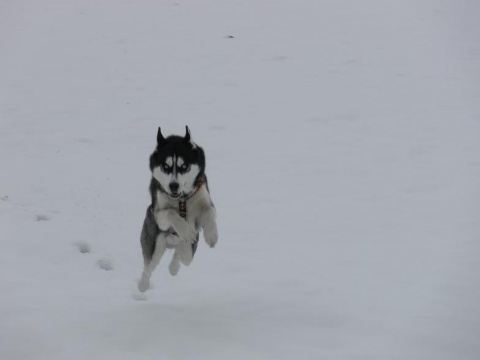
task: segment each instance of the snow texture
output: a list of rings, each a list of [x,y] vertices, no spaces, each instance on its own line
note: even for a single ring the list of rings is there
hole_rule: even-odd
[[[301,0],[150,0],[128,1],[100,0],[4,0],[0,5],[0,360],[162,359],[341,359],[478,360],[480,352],[480,175],[480,3],[475,0]],[[149,160],[159,124],[165,134],[182,134],[188,124],[196,142],[206,150],[210,190],[218,211],[219,243],[213,250],[201,242],[193,263],[173,278],[168,274],[169,253],[152,276],[153,288],[143,295],[135,289],[143,265],[138,237],[148,201]]]

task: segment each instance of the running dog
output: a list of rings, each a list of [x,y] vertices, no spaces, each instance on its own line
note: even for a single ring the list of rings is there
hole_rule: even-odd
[[[138,288],[142,293],[150,288],[150,277],[167,249],[173,249],[174,253],[169,266],[170,275],[176,275],[180,268],[181,264],[187,266],[192,262],[198,243],[200,230],[203,230],[203,235],[207,244],[213,249],[218,239],[215,207],[211,199],[205,172],[205,157],[203,149],[193,142],[190,131],[187,125],[184,137],[173,135],[165,138],[158,127],[156,150],[150,155],[150,168],[152,175],[150,186],[151,202],[147,209],[141,233],[141,244],[144,262],[144,267],[141,278],[138,283]]]

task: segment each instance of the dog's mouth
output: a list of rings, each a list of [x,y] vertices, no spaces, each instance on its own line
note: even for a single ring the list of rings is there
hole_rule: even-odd
[[[173,199],[177,199],[181,197],[181,193],[177,192],[173,192],[169,193],[169,196]]]

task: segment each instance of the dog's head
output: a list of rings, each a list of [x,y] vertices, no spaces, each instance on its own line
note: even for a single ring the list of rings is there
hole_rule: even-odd
[[[184,137],[173,135],[164,139],[159,126],[157,136],[157,146],[150,158],[150,169],[154,178],[156,179],[171,198],[176,199],[187,196],[192,193],[200,180],[204,174],[205,168],[205,156],[202,148],[201,148],[193,142],[189,128],[186,125],[186,133]]]

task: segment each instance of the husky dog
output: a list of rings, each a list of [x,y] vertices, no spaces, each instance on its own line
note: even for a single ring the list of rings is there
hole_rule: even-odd
[[[157,147],[150,157],[150,169],[152,173],[152,177],[150,185],[151,203],[147,210],[141,234],[141,243],[144,262],[144,268],[141,278],[138,283],[138,289],[143,293],[149,288],[151,275],[167,248],[175,250],[169,266],[170,275],[176,275],[180,268],[180,264],[187,266],[191,263],[198,244],[199,233],[202,228],[206,243],[213,248],[217,242],[218,236],[215,207],[211,200],[205,172],[205,157],[203,149],[192,141],[190,131],[187,125],[185,137],[172,135],[164,139],[159,126],[157,136]]]

